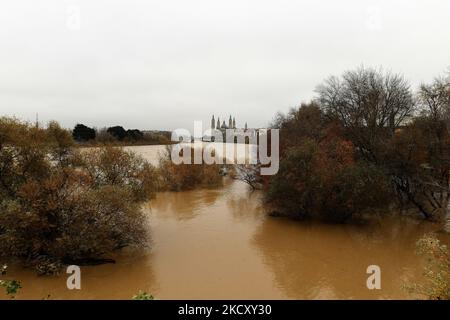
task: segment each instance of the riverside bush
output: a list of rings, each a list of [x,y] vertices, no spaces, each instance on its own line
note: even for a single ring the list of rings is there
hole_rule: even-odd
[[[417,253],[421,255],[426,259],[426,263],[423,274],[426,280],[424,283],[408,285],[405,285],[405,288],[414,294],[422,295],[431,300],[450,300],[450,253],[446,245],[442,244],[435,234],[427,234],[417,242]]]
[[[203,162],[200,164],[174,164],[171,159],[170,155],[171,155],[170,147],[169,146],[159,159],[159,165],[158,169],[161,183],[161,188],[164,190],[179,191],[192,189],[198,186],[216,186],[220,185],[222,181],[221,170],[221,165],[217,164],[207,164]],[[193,158],[194,150],[191,146],[190,151]]]
[[[147,229],[145,225],[146,219],[140,206],[156,192],[156,171],[150,164],[134,154],[118,148],[106,147],[80,151],[76,148],[69,132],[63,129],[54,121],[46,128],[40,128],[9,118],[0,118],[0,255],[9,259],[16,258],[34,266],[41,274],[57,272],[61,264],[100,262],[114,250],[131,245],[142,246],[146,244]]]

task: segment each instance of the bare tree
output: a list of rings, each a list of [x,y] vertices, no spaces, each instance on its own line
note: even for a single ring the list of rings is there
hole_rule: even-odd
[[[235,168],[234,172],[230,176],[234,179],[242,181],[249,185],[253,191],[254,190],[261,189],[262,185],[262,179],[260,173],[260,164],[240,164],[233,167]]]
[[[388,137],[393,135],[396,129],[401,125],[413,114],[415,107],[413,96],[408,83],[401,75],[386,73],[376,69],[360,67],[356,70],[347,72],[340,78],[334,76],[329,78],[325,83],[317,87],[318,101],[328,116],[340,121],[351,139],[359,149],[362,155],[369,160],[379,161],[379,153],[383,148],[384,143]]]
[[[448,121],[450,116],[450,77],[438,77],[430,84],[422,84],[420,88],[419,95],[419,100],[425,114],[431,117],[435,120],[444,120]]]
[[[449,173],[450,167],[450,134],[449,130],[450,90],[449,82],[442,78],[437,78],[430,84],[422,85],[418,93],[418,100],[421,111],[421,116],[416,118],[405,130],[396,136],[393,142],[393,148],[389,153],[391,162],[388,168],[392,175],[397,190],[419,209],[428,219],[443,220],[446,216],[450,194],[450,177]]]

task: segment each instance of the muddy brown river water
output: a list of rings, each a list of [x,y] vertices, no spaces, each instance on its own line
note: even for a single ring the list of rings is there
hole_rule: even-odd
[[[67,290],[66,285],[66,275],[38,277],[32,271],[12,265],[8,275],[22,282],[22,289],[17,298],[24,299],[129,299],[140,290],[151,293],[158,299],[382,299],[414,298],[401,288],[406,281],[422,281],[422,260],[414,253],[415,243],[424,233],[435,230],[438,226],[426,222],[405,218],[381,218],[366,225],[332,225],[300,222],[267,216],[260,202],[260,194],[256,192],[251,193],[243,183],[226,179],[223,188],[161,193],[144,209],[148,214],[151,242],[148,249],[138,251],[126,249],[114,256],[116,263],[97,266],[81,266],[81,290]],[[368,290],[366,286],[366,267],[374,264],[381,267],[381,290]],[[157,152],[164,149],[159,146],[143,146],[130,148],[153,162],[157,159]]]

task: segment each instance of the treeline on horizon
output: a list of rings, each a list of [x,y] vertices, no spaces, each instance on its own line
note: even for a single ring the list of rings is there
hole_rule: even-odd
[[[79,123],[72,129],[72,136],[75,141],[82,144],[110,144],[133,145],[137,144],[146,145],[152,145],[161,144],[165,145],[171,143],[171,131],[143,131],[136,129],[126,129],[121,126],[115,126],[98,129],[89,127]]]

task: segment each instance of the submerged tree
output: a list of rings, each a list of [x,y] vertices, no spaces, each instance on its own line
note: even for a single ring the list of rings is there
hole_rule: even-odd
[[[139,206],[155,192],[155,169],[142,159],[131,153],[118,148],[100,148],[81,152],[74,148],[70,133],[62,129],[54,122],[45,129],[37,128],[13,119],[0,118],[0,255],[7,258],[16,257],[35,265],[41,273],[57,271],[61,263],[87,263],[101,260],[114,250],[129,245],[145,245],[146,230],[145,225],[146,219]]]
[[[238,164],[233,167],[233,171],[230,176],[234,179],[241,181],[247,184],[252,190],[261,189],[263,183],[263,179],[260,173],[261,165],[257,164]]]
[[[405,198],[415,205],[426,218],[434,220],[443,220],[446,216],[450,193],[450,168],[450,127],[448,122],[450,111],[450,82],[438,77],[431,85],[422,85],[418,95],[421,108],[421,115],[417,117],[407,126],[401,129],[392,140],[391,145],[388,149],[386,163],[392,175],[395,185],[401,196]]]
[[[356,153],[353,143],[345,138],[339,125],[323,120],[323,115],[316,105],[304,105],[296,111],[292,111],[280,124],[282,151],[281,149],[280,168],[278,174],[272,177],[266,190],[265,197],[267,203],[275,213],[296,218],[314,218],[336,222],[343,222],[359,214],[383,207],[390,202],[388,182],[383,172],[366,161],[360,161],[355,157]],[[296,132],[291,141],[283,141],[291,138],[290,132]],[[303,131],[302,127],[311,128]]]
[[[389,176],[400,200],[416,207],[427,219],[441,220],[445,217],[448,205],[449,193],[450,141],[449,137],[450,87],[448,78],[439,78],[429,85],[422,85],[416,99],[414,99],[408,84],[401,76],[383,72],[373,69],[360,68],[355,71],[346,72],[341,78],[333,77],[318,87],[318,102],[330,120],[337,120],[343,129],[344,134],[355,146],[358,157],[370,162]]]
[[[221,170],[221,165],[217,164],[206,164],[203,158],[201,163],[197,164],[185,163],[175,164],[172,160],[171,156],[172,152],[172,147],[167,147],[164,153],[160,155],[158,170],[160,181],[160,185],[163,190],[180,191],[193,189],[198,186],[216,186],[220,185],[222,181]],[[190,152],[190,159],[194,160],[194,153],[195,151],[193,147],[188,147],[180,150],[179,155],[183,156],[184,152]]]

